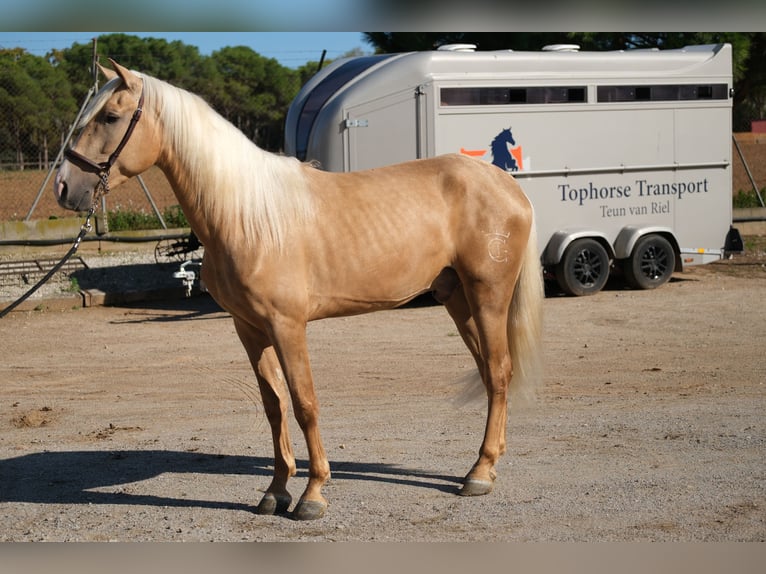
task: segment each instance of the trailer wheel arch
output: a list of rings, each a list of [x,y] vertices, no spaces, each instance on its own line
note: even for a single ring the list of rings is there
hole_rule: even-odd
[[[563,257],[556,267],[556,279],[562,290],[569,295],[578,296],[592,295],[602,290],[610,276],[612,261],[603,243],[592,237],[584,237],[572,241],[564,252]]]
[[[567,248],[576,240],[589,238],[597,241],[603,246],[611,260],[616,258],[616,254],[608,238],[604,233],[590,229],[568,229],[555,232],[551,237],[543,251],[542,262],[544,266],[552,268],[556,266],[562,259]]]
[[[683,262],[681,256],[679,244],[672,230],[668,227],[652,226],[640,227],[642,226],[626,226],[619,233],[614,243],[614,257],[622,265],[633,256],[636,244],[643,238],[648,235],[653,234],[659,235],[668,241],[672,248],[674,253],[675,259],[674,271],[678,272],[683,271]]]
[[[660,287],[669,281],[673,272],[679,270],[681,260],[679,250],[672,239],[672,235],[660,233],[648,233],[643,235],[636,241],[630,257],[619,261],[626,281],[631,288],[645,290]]]
[[[543,260],[544,266],[553,271],[559,287],[568,295],[579,296],[593,295],[603,289],[610,275],[614,252],[606,236],[600,233],[589,230],[571,231],[559,231],[553,235],[544,252]]]

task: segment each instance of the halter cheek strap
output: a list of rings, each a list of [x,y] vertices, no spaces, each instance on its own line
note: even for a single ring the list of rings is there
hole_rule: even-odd
[[[120,154],[130,138],[142,114],[144,102],[144,93],[142,89],[137,108],[134,112],[126,131],[117,147],[105,162],[97,163],[71,148],[64,151],[64,157],[79,168],[84,171],[98,174],[104,183],[108,177],[109,171],[118,158]]]

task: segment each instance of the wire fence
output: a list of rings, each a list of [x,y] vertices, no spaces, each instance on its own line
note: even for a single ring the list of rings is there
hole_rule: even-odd
[[[11,103],[0,101],[0,170],[48,170],[55,161],[58,153],[66,143],[67,126],[58,120],[56,130],[46,130],[35,127],[25,128],[17,118],[18,108]],[[0,85],[0,93],[5,87]]]

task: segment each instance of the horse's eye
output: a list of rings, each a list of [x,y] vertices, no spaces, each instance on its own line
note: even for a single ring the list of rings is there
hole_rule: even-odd
[[[119,120],[119,116],[115,114],[109,114],[105,115],[105,123],[107,124],[111,124],[115,123]]]

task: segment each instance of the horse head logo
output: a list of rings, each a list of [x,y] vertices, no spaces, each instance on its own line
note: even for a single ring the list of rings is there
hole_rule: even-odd
[[[492,164],[506,171],[519,171],[520,167],[516,160],[517,156],[520,160],[520,147],[511,149],[509,146],[517,146],[510,127],[502,130],[493,140],[491,144],[491,151],[493,158]]]

